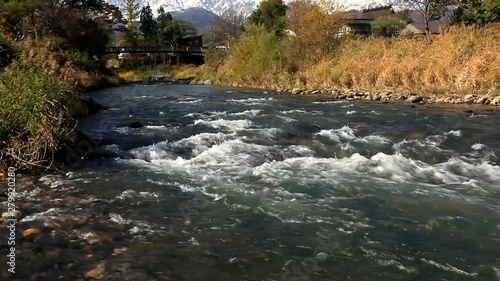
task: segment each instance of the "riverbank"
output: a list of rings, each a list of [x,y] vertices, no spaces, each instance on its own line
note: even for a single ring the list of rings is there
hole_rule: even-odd
[[[408,100],[416,102],[455,104],[467,104],[472,103],[494,105],[500,104],[500,24],[493,24],[483,28],[454,27],[440,34],[429,37],[410,37],[347,39],[342,40],[333,52],[307,60],[294,56],[293,38],[275,38],[270,42],[265,40],[271,35],[262,30],[244,34],[239,43],[218,60],[208,60],[207,65],[182,69],[178,75],[197,77],[197,83],[203,83],[209,79],[211,84],[223,86],[265,89],[294,94],[311,95],[324,94],[336,99],[366,99],[387,101]]]
[[[470,94],[463,96],[459,96],[450,94],[420,95],[412,93],[407,93],[387,91],[374,92],[350,90],[335,90],[315,89],[293,88],[276,88],[278,89],[267,88],[251,87],[255,89],[262,89],[264,94],[274,91],[281,94],[315,96],[327,98],[335,100],[345,100],[347,101],[362,100],[384,102],[384,103],[393,102],[405,102],[421,104],[444,104],[467,105],[475,104],[480,105],[500,106],[500,95],[490,94],[483,95],[477,94]],[[204,79],[200,80],[193,80],[193,84],[203,85],[214,83],[209,79]],[[248,88],[243,85],[237,85],[241,88]],[[227,85],[215,84],[221,86],[229,86]]]
[[[8,51],[12,53],[10,60],[0,70],[0,170],[5,170],[9,167],[28,172],[35,172],[52,168],[57,161],[64,164],[68,153],[66,147],[76,145],[79,140],[73,132],[77,124],[77,118],[97,111],[101,107],[83,94],[88,91],[118,85],[122,82],[110,72],[103,68],[96,60],[78,52],[63,50],[56,41],[48,40],[37,42],[28,41],[20,43],[11,41]]]

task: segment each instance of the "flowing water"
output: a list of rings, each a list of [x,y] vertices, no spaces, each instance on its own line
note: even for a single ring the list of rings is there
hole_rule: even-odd
[[[81,128],[104,145],[96,152],[109,157],[90,160],[62,176],[46,176],[50,180],[95,195],[94,205],[82,203],[70,213],[53,208],[31,216],[24,220],[61,220],[65,217],[77,217],[93,208],[97,209],[100,229],[116,229],[110,247],[127,246],[128,260],[114,260],[115,269],[106,272],[120,280],[457,280],[500,280],[500,112],[482,108],[476,113],[464,113],[465,108],[410,107],[406,104],[383,104],[359,101],[332,101],[322,98],[294,97],[215,87],[159,84],[126,86],[97,92],[92,97],[111,108],[82,120]],[[144,124],[142,128],[128,128],[127,123],[138,120]],[[80,237],[93,233],[79,230]]]

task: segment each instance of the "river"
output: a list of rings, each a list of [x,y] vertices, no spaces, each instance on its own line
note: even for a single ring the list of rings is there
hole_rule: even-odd
[[[59,223],[91,213],[93,218],[71,229],[75,240],[98,236],[100,232],[110,233],[111,239],[97,243],[89,260],[76,262],[75,271],[92,268],[100,262],[106,276],[112,280],[390,280],[500,280],[500,111],[484,107],[474,107],[472,112],[464,112],[468,107],[411,106],[407,103],[386,104],[360,101],[333,101],[323,97],[301,97],[205,86],[155,84],[151,85],[133,85],[103,90],[91,94],[96,101],[111,108],[81,120],[80,129],[102,143],[98,152],[112,157],[92,159],[62,175],[45,175],[42,180],[78,190],[73,208],[46,207],[25,218],[25,222]],[[130,121],[140,121],[144,126],[140,128],[128,128]],[[93,199],[82,199],[83,193]]]

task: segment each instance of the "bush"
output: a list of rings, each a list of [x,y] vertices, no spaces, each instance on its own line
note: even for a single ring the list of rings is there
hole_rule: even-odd
[[[398,35],[399,31],[405,28],[406,24],[405,22],[401,20],[398,16],[394,15],[390,15],[388,16],[383,16],[376,19],[371,25],[372,31],[375,35],[384,36],[393,36]]]
[[[102,74],[88,71],[96,68],[89,60],[87,55],[75,53],[62,52],[60,44],[61,40],[55,37],[46,39],[36,44],[28,41],[18,45],[19,55],[6,67],[0,71],[0,170],[10,166],[27,171],[32,171],[51,166],[53,155],[60,149],[61,141],[74,129],[76,124],[75,117],[87,113],[81,101],[77,92],[113,83],[108,77]]]
[[[267,80],[275,74],[282,72],[286,67],[286,41],[282,40],[272,31],[267,31],[263,25],[248,25],[245,34],[240,38],[240,42],[231,49],[230,56],[227,61],[227,66],[223,72],[227,70],[224,76],[237,81],[252,83],[262,82]]]
[[[38,65],[27,65],[16,61],[0,74],[0,154],[2,159],[1,168],[8,166],[14,166],[18,168],[30,170],[47,164],[46,160],[51,151],[56,151],[59,147],[59,139],[73,128],[75,124],[72,120],[75,104],[79,103],[69,83],[62,81],[53,73],[48,73]]]

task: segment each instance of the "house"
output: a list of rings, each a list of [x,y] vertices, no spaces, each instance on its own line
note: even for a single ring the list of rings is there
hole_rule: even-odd
[[[391,6],[384,6],[371,9],[368,9],[361,11],[352,10],[347,12],[348,16],[350,17],[350,21],[347,25],[343,26],[339,32],[339,35],[349,34],[353,34],[365,36],[368,36],[372,34],[371,28],[371,24],[378,18],[384,16],[388,16],[396,13]]]
[[[197,35],[195,36],[187,36],[183,37],[180,41],[180,45],[190,47],[202,47],[203,45],[203,35]]]
[[[426,27],[424,17],[420,12],[416,11],[410,11],[408,15],[408,19],[410,23],[400,32],[400,35],[425,34],[426,32]],[[449,19],[452,13],[448,13],[439,19],[430,21],[429,24],[429,31],[433,34],[437,34],[441,33],[442,29],[448,25]]]

